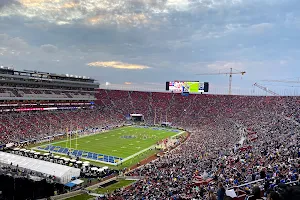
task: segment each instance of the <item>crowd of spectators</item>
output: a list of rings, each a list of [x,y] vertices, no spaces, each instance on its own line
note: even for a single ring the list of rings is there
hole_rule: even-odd
[[[92,129],[100,129],[107,126],[115,126],[121,122],[118,120],[113,120],[113,118],[107,117],[101,112],[97,109],[79,109],[77,110],[47,111],[40,111],[32,112],[28,111],[22,112],[12,112],[2,113],[0,116],[0,144],[2,143],[19,142],[23,143],[42,140],[47,139],[48,136],[63,134],[67,132],[73,131],[78,131],[82,132],[89,131]]]
[[[249,194],[253,191],[257,193],[258,189],[267,192],[280,183],[285,183],[299,180],[300,149],[299,144],[300,137],[299,110],[299,97],[228,96],[224,95],[198,95],[180,96],[182,94],[109,90],[100,90],[96,93],[98,108],[91,110],[44,112],[34,113],[11,114],[0,116],[0,141],[13,141],[17,139],[43,138],[54,133],[63,133],[67,130],[83,129],[121,124],[127,115],[133,113],[143,114],[147,124],[159,124],[163,122],[172,122],[173,126],[185,129],[190,132],[190,137],[180,146],[154,161],[128,173],[129,176],[142,176],[143,178],[131,186],[117,191],[105,197],[107,199],[219,199],[223,199],[225,189],[233,188],[242,184],[263,179],[263,185],[259,188],[249,185],[239,188]]]
[[[299,114],[299,97],[260,97],[238,96],[206,95],[192,95],[185,97],[179,94],[100,90],[101,98],[99,98],[98,103],[113,113],[118,113],[122,115],[139,112],[144,115],[147,123],[151,124],[166,121],[172,122],[174,126],[186,128],[191,134],[187,141],[174,150],[156,160],[129,173],[128,175],[145,177],[132,186],[118,191],[105,197],[110,199],[215,199],[214,194],[217,199],[223,199],[223,194],[217,184],[223,185],[222,188],[233,188],[239,185],[253,181],[264,179],[263,184],[269,183],[258,188],[250,185],[239,188],[249,194],[262,190],[267,191],[279,183],[285,183],[299,180],[300,149],[299,145],[300,135]],[[210,180],[206,186],[200,184],[204,180]],[[255,138],[249,137],[255,134]],[[253,199],[259,199],[254,195]]]
[[[53,195],[54,191],[63,192],[63,186],[55,183],[54,181],[55,177],[51,176],[48,176],[44,174],[21,168],[18,166],[8,165],[4,165],[0,164],[0,180],[1,178],[0,187],[0,199],[39,199],[47,197]]]

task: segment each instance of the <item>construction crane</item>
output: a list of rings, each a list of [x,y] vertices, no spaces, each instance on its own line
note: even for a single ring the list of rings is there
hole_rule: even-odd
[[[300,81],[295,81],[281,80],[261,80],[264,82],[274,82],[287,83],[295,83],[300,84]]]
[[[276,93],[271,90],[270,90],[266,87],[262,86],[257,83],[254,83],[253,87],[254,86],[255,86],[261,89],[266,92],[271,94],[275,96],[280,96],[280,95]]]
[[[195,74],[198,75],[222,75],[226,74],[224,75],[229,75],[229,95],[233,94],[232,93],[232,75],[240,74],[243,75],[247,72],[244,71],[240,72],[241,71],[233,72],[233,68],[230,68],[230,71],[228,72],[211,73],[207,73]]]

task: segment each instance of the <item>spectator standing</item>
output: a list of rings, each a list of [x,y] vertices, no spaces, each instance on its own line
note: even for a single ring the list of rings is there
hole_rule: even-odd
[[[267,200],[280,200],[280,196],[279,195],[277,192],[272,191],[272,192],[268,194]]]
[[[224,188],[222,183],[219,183],[218,186],[219,188],[217,192],[217,200],[224,200],[225,194],[225,188]]]
[[[259,187],[257,186],[255,186],[252,190],[252,196],[248,199],[251,200],[262,200],[261,195],[261,191]]]
[[[217,200],[216,195],[214,194],[212,190],[210,190],[208,194],[208,200]]]

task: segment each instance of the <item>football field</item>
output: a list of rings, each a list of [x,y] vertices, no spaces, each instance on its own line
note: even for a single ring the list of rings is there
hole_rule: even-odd
[[[140,154],[155,146],[157,142],[176,135],[183,133],[182,131],[173,129],[155,127],[133,126],[118,128],[104,132],[99,133],[86,136],[78,137],[77,140],[73,134],[71,141],[69,140],[60,141],[36,147],[35,149],[43,151],[50,151],[54,153],[67,155],[71,155],[94,161],[99,162],[115,165],[120,162],[123,162],[130,159],[135,156]]]

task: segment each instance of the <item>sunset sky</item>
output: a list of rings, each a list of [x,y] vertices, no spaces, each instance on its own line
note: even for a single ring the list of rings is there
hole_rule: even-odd
[[[300,63],[299,59],[300,47],[300,0],[100,0],[0,0],[0,65],[11,66],[18,70],[27,69],[66,74],[82,75],[92,77],[103,83],[107,82],[127,85],[136,84],[143,84],[164,85],[164,81],[175,80],[198,80],[211,82],[212,87],[227,88],[228,84],[228,76],[224,75],[208,76],[198,76],[197,73],[209,73],[228,72],[230,67],[238,71],[246,71],[245,76],[236,75],[233,79],[233,85],[235,89],[243,88],[250,89],[254,83],[264,79],[295,79],[300,76]]]

